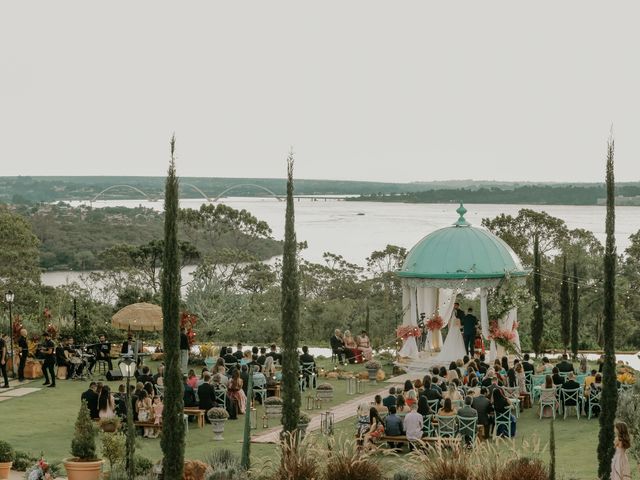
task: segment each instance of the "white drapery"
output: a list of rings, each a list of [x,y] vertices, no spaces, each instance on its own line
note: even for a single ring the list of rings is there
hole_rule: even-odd
[[[403,283],[403,325],[408,325],[417,326],[417,317],[416,290]],[[403,345],[399,352],[399,356],[417,359],[419,357],[419,353],[415,337],[409,337],[405,340],[403,340]]]

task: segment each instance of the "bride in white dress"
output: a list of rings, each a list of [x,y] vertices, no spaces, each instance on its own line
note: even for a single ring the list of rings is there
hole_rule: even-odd
[[[448,333],[441,350],[436,359],[438,362],[447,363],[461,359],[466,355],[466,351],[461,330],[461,321],[454,315],[450,321],[448,327],[449,325]]]

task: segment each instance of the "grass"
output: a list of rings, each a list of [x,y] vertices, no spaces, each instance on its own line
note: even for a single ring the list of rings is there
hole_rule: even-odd
[[[0,439],[7,441],[17,449],[38,454],[42,451],[49,461],[61,460],[69,455],[73,427],[79,406],[81,393],[89,386],[86,382],[59,381],[56,389],[44,388],[38,392],[21,397],[0,402]],[[566,420],[558,419],[556,423],[556,434],[558,478],[591,480],[597,476],[597,456],[596,452],[599,425],[597,419],[588,420],[584,418],[577,420],[574,416]],[[227,448],[239,455],[242,445],[243,415],[239,420],[226,422],[224,442],[214,442],[210,425],[200,430],[195,424],[191,424],[186,439],[186,458],[203,459],[215,448]],[[550,419],[538,420],[536,408],[525,410],[518,421],[516,444],[521,445],[537,437],[544,447],[548,441]],[[139,438],[137,452],[155,461],[161,458],[160,439],[145,439]],[[329,380],[334,386],[334,399],[330,404],[331,408],[357,397],[346,395],[346,383],[341,380]],[[252,458],[275,458],[277,446],[266,444],[251,444]],[[336,424],[336,434],[352,438],[355,431],[354,418]],[[404,462],[402,455],[383,460],[390,473],[401,468]],[[363,399],[372,400],[370,391],[380,389],[382,384],[372,386],[367,385]],[[263,432],[261,425],[262,408],[258,406],[258,429],[251,432]],[[350,365],[345,368],[350,371],[362,371],[361,365]],[[302,393],[303,408],[306,407],[306,393]],[[109,382],[114,391],[120,382]],[[41,379],[33,382],[30,386],[40,386]],[[542,454],[543,461],[548,461],[548,452]],[[330,364],[326,361],[318,364],[327,368]],[[271,419],[270,426],[275,426],[275,422]]]

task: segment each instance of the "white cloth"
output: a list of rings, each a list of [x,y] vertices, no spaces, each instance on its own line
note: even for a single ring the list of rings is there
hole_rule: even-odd
[[[423,418],[421,414],[417,413],[417,411],[412,411],[406,415],[403,421],[403,424],[407,439],[407,440],[412,441],[416,441],[422,439],[423,427]]]
[[[443,346],[440,352],[436,358],[436,361],[442,363],[449,363],[461,359],[466,355],[466,351],[462,334],[460,330],[460,320],[454,317],[451,321],[449,326],[449,330]]]
[[[488,288],[481,288],[480,293],[480,319],[482,335],[485,339],[489,337],[489,329],[488,308],[487,304],[488,292]]]
[[[419,352],[416,341],[415,337],[409,337],[404,341],[403,346],[399,352],[400,357],[406,357],[410,358],[415,359],[419,358]]]

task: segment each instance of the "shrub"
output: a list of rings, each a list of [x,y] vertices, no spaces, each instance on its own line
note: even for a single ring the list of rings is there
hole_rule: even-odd
[[[325,480],[383,480],[385,477],[383,470],[377,460],[367,453],[359,452],[353,441],[344,441],[330,444],[327,458],[325,462],[326,468],[324,476]]]
[[[309,415],[302,411],[300,411],[299,419],[299,423],[308,423],[311,421],[311,417]]]
[[[274,396],[275,397],[267,397],[264,401],[264,405],[283,405],[283,401],[282,398]]]
[[[396,472],[393,477],[393,480],[411,480],[411,478],[412,478],[410,474],[404,471],[399,471],[401,472]]]
[[[248,480],[249,478],[245,469],[241,466],[239,458],[230,451],[226,449],[216,449],[206,458],[206,462],[210,465],[214,472],[209,476],[208,480]]]
[[[618,404],[616,412],[618,419],[624,422],[628,425],[632,437],[636,438],[640,438],[640,383],[636,383],[633,388],[621,392],[618,399]],[[634,441],[631,445],[629,452],[636,461],[640,463],[640,442]]]
[[[524,479],[529,480],[549,480],[549,474],[546,465],[541,460],[524,457],[508,462],[503,468],[499,480],[520,480]]]
[[[281,446],[281,457],[280,462],[276,470],[270,478],[273,480],[279,480],[283,479],[292,480],[303,480],[320,478],[320,466],[317,460],[318,456],[309,449],[309,444],[305,442],[300,443],[296,435],[287,435]]]
[[[102,436],[102,456],[108,460],[111,472],[113,471],[115,466],[123,461],[126,454],[126,436],[122,433],[104,433]]]
[[[374,370],[372,369],[379,370],[381,367],[381,363],[378,361],[374,360],[370,360],[365,363],[364,368],[368,370]]]
[[[135,455],[134,460],[134,466],[135,466],[134,470],[136,476],[140,476],[145,475],[149,473],[153,467],[153,462],[149,459],[143,456],[139,455]]]
[[[95,439],[97,432],[95,427],[90,417],[90,413],[87,406],[87,402],[83,400],[79,411],[75,426],[75,430],[71,445],[71,455],[79,460],[96,460],[96,446]]]
[[[11,445],[7,442],[0,440],[0,462],[4,463],[13,462],[15,457],[15,452]]]
[[[25,471],[36,462],[38,458],[29,453],[22,451],[15,451],[15,456],[13,462],[12,469],[19,471]]]
[[[229,415],[226,409],[218,407],[213,407],[207,411],[207,416],[210,421],[217,420],[221,420],[228,419]]]
[[[333,386],[329,383],[321,383],[318,385],[316,390],[333,390]]]
[[[112,417],[114,418],[109,418],[101,419],[98,423],[101,429],[103,429],[106,427],[111,426],[115,426],[115,431],[119,430],[121,423],[121,421],[119,417]]]

